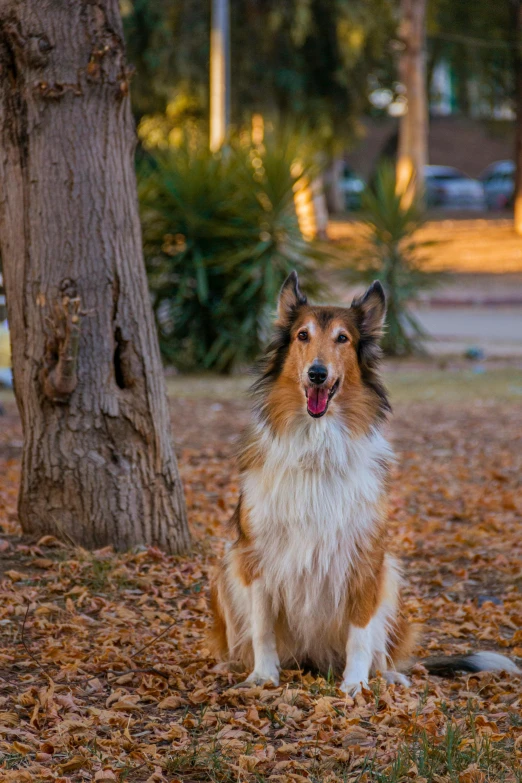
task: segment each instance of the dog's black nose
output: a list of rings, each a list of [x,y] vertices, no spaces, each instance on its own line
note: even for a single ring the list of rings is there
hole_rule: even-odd
[[[323,383],[327,378],[328,374],[328,370],[324,365],[318,364],[314,364],[309,368],[308,373],[309,380],[314,384],[319,385]]]

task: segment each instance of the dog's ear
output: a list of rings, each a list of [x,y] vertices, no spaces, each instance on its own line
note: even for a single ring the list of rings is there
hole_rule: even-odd
[[[296,271],[292,271],[284,282],[280,291],[278,302],[278,318],[280,322],[288,322],[295,314],[298,308],[307,303],[307,297],[300,291],[298,276]]]
[[[381,282],[375,281],[360,298],[354,300],[351,307],[356,319],[356,324],[359,331],[359,339],[357,349],[358,360],[364,383],[376,394],[379,401],[380,417],[384,416],[386,412],[391,410],[386,390],[379,376],[378,368],[382,357],[382,350],[379,342],[383,332],[383,327],[386,310],[386,298]]]
[[[361,338],[361,342],[366,341],[378,342],[382,335],[384,320],[386,312],[386,299],[383,287],[379,281],[374,281],[364,294],[360,297],[353,300],[351,307],[356,316],[357,324]]]

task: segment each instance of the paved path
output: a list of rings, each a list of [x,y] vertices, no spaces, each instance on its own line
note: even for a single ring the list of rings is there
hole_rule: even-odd
[[[439,354],[463,354],[467,348],[474,347],[482,348],[486,356],[500,356],[504,357],[522,356],[522,307],[513,308],[503,307],[446,307],[440,308],[432,307],[418,309],[415,314],[425,330],[432,338],[427,346],[430,351]]]

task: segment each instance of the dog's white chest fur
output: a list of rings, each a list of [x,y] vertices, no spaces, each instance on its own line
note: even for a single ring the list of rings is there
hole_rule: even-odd
[[[338,420],[331,416],[316,420],[307,417],[290,434],[276,438],[267,430],[260,430],[260,442],[265,458],[263,466],[246,472],[243,478],[243,495],[256,552],[261,562],[263,580],[277,603],[284,602],[287,611],[299,627],[317,618],[320,613],[338,607],[346,586],[346,578],[360,540],[371,531],[377,516],[377,505],[382,497],[385,466],[393,456],[388,443],[376,429],[368,435],[354,439]]]

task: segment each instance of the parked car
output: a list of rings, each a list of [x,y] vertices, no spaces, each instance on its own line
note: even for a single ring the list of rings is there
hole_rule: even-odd
[[[345,207],[349,211],[360,209],[363,191],[365,190],[366,184],[364,180],[356,174],[352,168],[345,163],[339,179],[338,186],[344,197]]]
[[[483,185],[484,189],[487,208],[491,210],[503,209],[511,205],[514,192],[516,167],[514,162],[510,160],[502,160],[489,165],[481,174],[479,178]]]
[[[450,208],[474,209],[478,210],[485,209],[486,204],[483,185],[477,180],[471,178],[454,167],[434,165],[429,165],[424,168],[425,180],[426,198],[428,206],[438,206]]]

